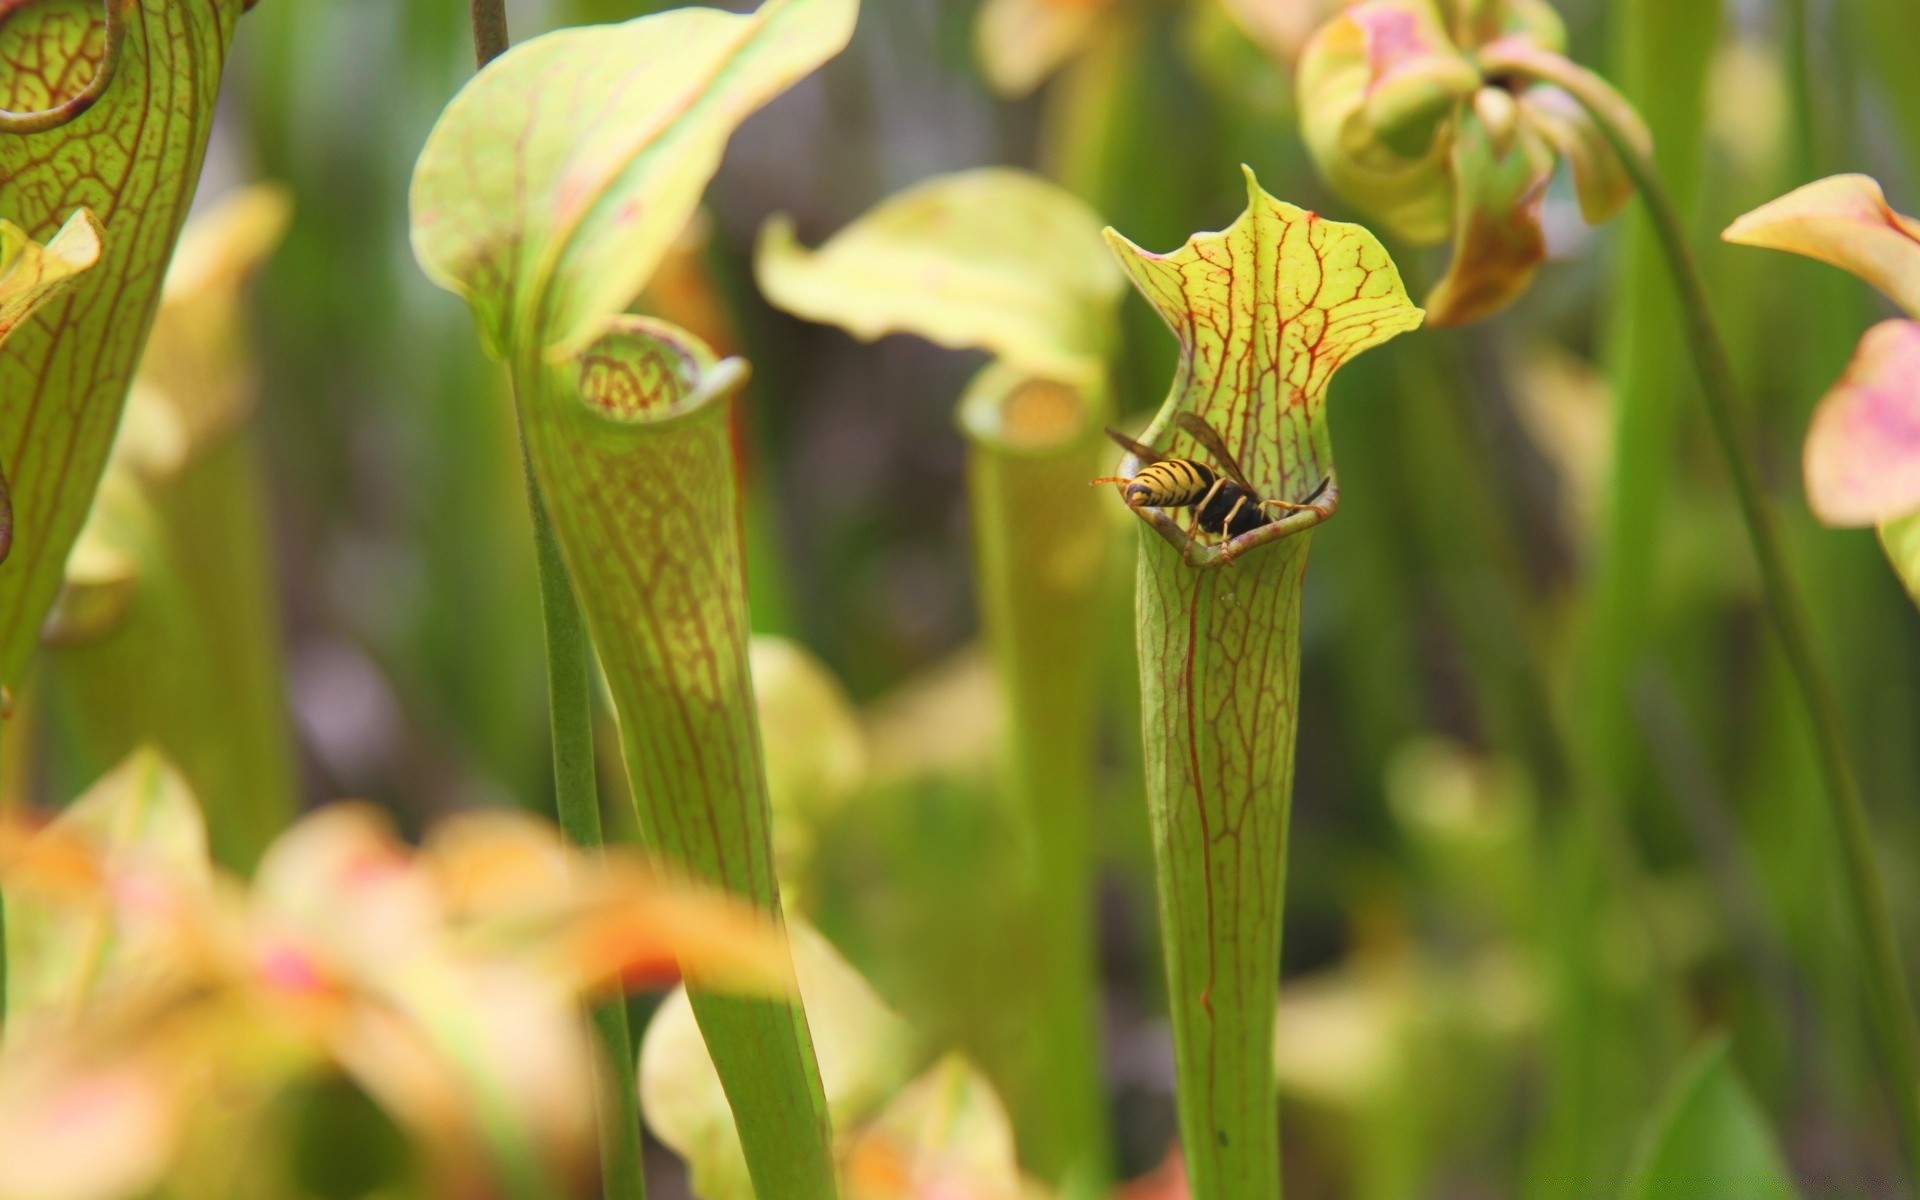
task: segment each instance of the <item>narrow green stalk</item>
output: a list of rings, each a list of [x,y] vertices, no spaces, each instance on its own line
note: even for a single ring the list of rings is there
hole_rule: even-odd
[[[1732,365],[1714,320],[1702,273],[1687,244],[1683,226],[1655,165],[1609,118],[1608,106],[1589,102],[1589,93],[1576,82],[1570,87],[1615,147],[1638,189],[1681,300],[1684,329],[1691,345],[1711,424],[1732,481],[1742,518],[1758,565],[1766,608],[1811,720],[1832,815],[1841,837],[1845,897],[1853,931],[1867,957],[1869,1002],[1909,1163],[1920,1167],[1920,1027],[1916,1027],[1910,990],[1874,853],[1873,835],[1846,741],[1838,697],[1814,641],[1810,616],[1785,556],[1777,515],[1764,489],[1751,451]]]
[[[983,621],[1007,704],[1005,774],[1011,801],[1032,840],[1032,891],[1016,964],[1031,1026],[1024,1071],[1008,1094],[1028,1164],[1051,1182],[1100,1193],[1111,1173],[1101,1061],[1094,894],[1093,765],[1103,585],[1112,524],[1101,506],[1112,500],[1086,483],[1101,467],[1100,406],[1079,391],[996,365],[983,373],[961,405],[960,423],[972,442],[968,474]]]
[[[603,844],[593,746],[591,661],[585,629],[530,461],[524,473],[536,551],[545,633],[557,816],[564,832],[578,845],[595,849]],[[636,1064],[624,1001],[616,998],[595,1007],[591,1016],[601,1039],[610,1075],[596,1097],[604,1196],[611,1200],[645,1200],[645,1185],[640,1142]],[[476,58],[482,68],[509,47],[503,0],[472,0]]]
[[[526,481],[537,555],[546,641],[557,816],[562,829],[575,844],[593,849],[603,844],[593,744],[590,653],[584,627],[538,487],[529,466]],[[640,1138],[635,1055],[624,1000],[615,997],[593,1008],[592,1017],[603,1044],[608,1074],[595,1100],[599,1117],[603,1191],[608,1200],[644,1200],[645,1187]]]

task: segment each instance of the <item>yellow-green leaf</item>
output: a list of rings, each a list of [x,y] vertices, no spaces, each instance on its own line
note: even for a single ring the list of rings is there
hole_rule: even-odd
[[[0,219],[0,343],[39,306],[58,295],[98,261],[101,249],[101,230],[90,210],[78,209],[43,247],[12,223]]]
[[[813,252],[798,246],[791,223],[777,218],[763,232],[755,264],[761,288],[775,305],[809,319],[836,324],[865,339],[906,331],[951,348],[983,348],[1030,373],[1083,384],[1097,377],[1111,346],[1114,315],[1125,284],[1101,243],[1099,219],[1080,199],[1036,175],[1008,168],[984,168],[927,180],[886,200]]]
[[[158,754],[143,749],[105,776],[58,818],[47,834],[78,837],[99,847],[109,872],[121,878],[91,897],[47,892],[10,883],[6,891],[7,1008],[10,1034],[78,1012],[106,973],[135,965],[170,936],[171,920],[165,906],[170,887],[139,885],[143,877],[198,887],[212,883],[205,828],[197,805],[183,778]]]
[[[908,1076],[915,1041],[908,1027],[820,934],[796,921],[789,926],[800,993],[812,1031],[834,1128],[842,1132],[867,1116]],[[655,1135],[688,1163],[695,1191],[704,1200],[755,1200],[726,1096],[698,1031],[686,990],[682,987],[665,1002],[648,1029],[640,1054],[640,1084],[643,1114]]]
[[[811,858],[820,831],[854,794],[866,777],[868,752],[865,734],[845,689],[821,661],[796,642],[772,636],[755,636],[748,649],[765,759],[777,868],[784,892],[789,893]]]
[[[1879,528],[1879,537],[1888,559],[1916,603],[1920,605],[1920,511],[1911,516],[1884,523]]]
[[[1225,439],[1248,478],[1268,498],[1297,500],[1326,480],[1334,466],[1323,402],[1334,372],[1353,356],[1419,326],[1425,314],[1410,302],[1397,270],[1378,240],[1361,226],[1328,221],[1265,193],[1248,169],[1249,209],[1224,232],[1198,235],[1170,255],[1147,252],[1110,229],[1107,236],[1123,267],[1182,344],[1181,366],[1172,393],[1143,440],[1164,452],[1205,456],[1189,437],[1172,429],[1175,412],[1192,412],[1212,424]]]
[[[1810,183],[1739,218],[1722,235],[1729,242],[1788,251],[1841,267],[1875,286],[1915,317],[1920,319],[1920,221],[1892,210],[1876,180],[1862,174],[1836,176]]]
[[[449,104],[423,149],[412,184],[412,234],[416,256],[433,281],[467,298],[491,346],[502,355],[515,342],[562,355],[582,349],[599,334],[602,323],[632,302],[697,207],[733,129],[762,105],[845,47],[853,28],[859,0],[769,0],[755,13],[738,16],[703,7],[681,8],[616,25],[565,29],[522,43],[482,70]]]
[[[1020,1200],[1026,1195],[1015,1153],[1014,1131],[1006,1109],[986,1078],[960,1055],[950,1054],[904,1089],[879,1116],[852,1138],[843,1154],[844,1200],[927,1200],[938,1196],[970,1200]]]

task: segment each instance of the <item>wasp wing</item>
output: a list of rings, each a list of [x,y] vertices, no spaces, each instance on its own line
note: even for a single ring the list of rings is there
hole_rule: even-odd
[[[1111,440],[1140,459],[1143,464],[1147,464],[1162,461],[1163,457],[1160,453],[1111,427],[1106,427],[1105,432]]]
[[[1195,438],[1215,460],[1229,480],[1257,498],[1258,492],[1245,477],[1235,458],[1228,449],[1224,440],[1213,427],[1197,415],[1186,412],[1176,414],[1175,419],[1182,429]]]

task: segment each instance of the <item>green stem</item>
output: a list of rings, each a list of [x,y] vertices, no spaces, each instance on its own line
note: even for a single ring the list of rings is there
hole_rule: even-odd
[[[543,501],[530,468],[526,480],[537,555],[545,629],[557,815],[564,831],[575,844],[591,848],[603,845],[593,744],[590,658],[583,623]],[[645,1200],[645,1187],[640,1140],[636,1066],[625,1002],[618,997],[593,1008],[592,1018],[602,1040],[610,1074],[598,1094],[603,1191],[608,1200]]]
[[[1809,614],[1786,559],[1777,516],[1762,485],[1743,420],[1733,367],[1712,314],[1702,273],[1686,241],[1682,223],[1654,163],[1611,118],[1608,105],[1592,103],[1584,88],[1569,87],[1611,142],[1640,193],[1682,303],[1684,321],[1714,433],[1727,466],[1759,570],[1766,607],[1811,721],[1832,815],[1841,836],[1848,915],[1868,961],[1870,1000],[1909,1165],[1920,1165],[1920,1035],[1884,889],[1874,855],[1872,830],[1848,750],[1836,690],[1815,646]]]
[[[1008,1097],[1028,1165],[1053,1184],[1103,1192],[1110,1175],[1105,1096],[1100,1067],[1098,972],[1094,907],[1093,782],[1103,595],[1112,524],[1103,507],[1112,498],[1086,483],[1101,470],[1103,399],[996,364],[983,372],[960,405],[960,424],[971,440],[968,478],[983,623],[1007,705],[1005,781],[1032,848],[1028,915],[1011,934],[1023,949],[1015,986],[1030,1033]]]
[[[557,816],[565,834],[579,846],[594,848],[603,844],[593,744],[590,656],[583,621],[530,461],[526,465],[526,485],[537,558],[545,633]],[[603,1194],[610,1200],[645,1200],[645,1187],[640,1140],[636,1064],[624,1001],[617,998],[597,1006],[591,1015],[603,1045],[611,1076],[597,1095]],[[472,0],[473,31],[477,62],[482,67],[508,49],[509,40],[503,0]]]

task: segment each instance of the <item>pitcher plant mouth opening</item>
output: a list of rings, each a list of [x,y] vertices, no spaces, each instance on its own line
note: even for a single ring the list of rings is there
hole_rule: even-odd
[[[640,429],[663,426],[695,414],[712,403],[725,400],[745,385],[751,367],[741,358],[717,359],[711,349],[690,333],[664,321],[629,315],[610,320],[603,334],[574,360],[580,405],[590,414],[616,426]]]
[[[129,17],[138,0],[103,0],[104,20],[104,41],[100,60],[92,77],[81,91],[44,109],[22,112],[0,109],[0,132],[25,135],[41,133],[67,125],[92,109],[105,94],[116,76],[124,51]],[[0,0],[0,26],[31,6],[48,0]]]

